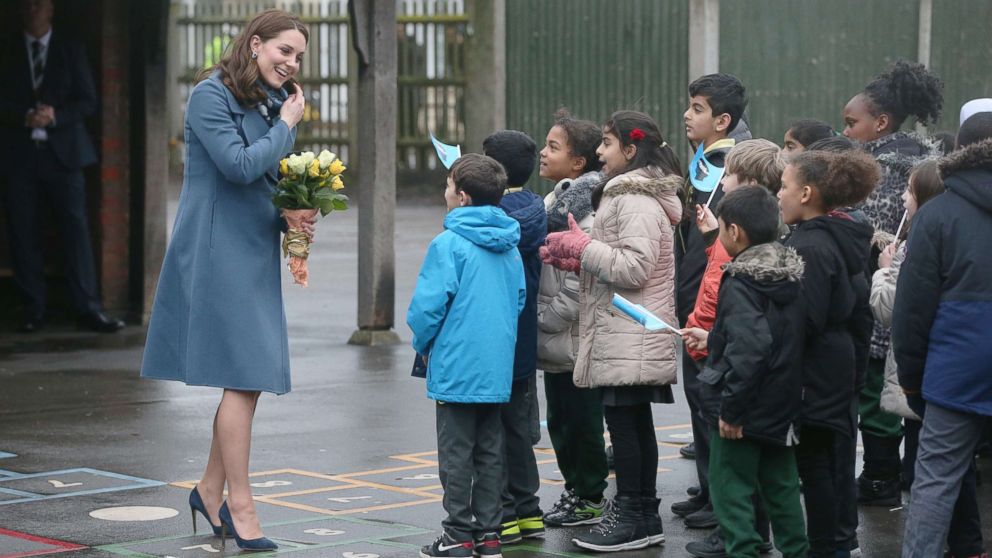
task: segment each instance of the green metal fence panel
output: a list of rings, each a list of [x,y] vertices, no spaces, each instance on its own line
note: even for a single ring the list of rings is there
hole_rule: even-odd
[[[529,133],[541,147],[557,109],[565,105],[575,116],[602,123],[616,109],[629,108],[646,111],[657,120],[665,136],[683,159],[686,149],[682,121],[687,96],[688,0],[506,0],[507,127]],[[538,179],[536,172],[527,185],[546,192],[552,185]],[[466,151],[481,151],[481,146],[463,146]]]
[[[840,130],[842,126],[842,110],[847,101],[896,58],[917,59],[918,2],[903,0],[725,0],[720,3],[720,71],[736,74],[745,83],[750,101],[748,114],[755,137],[767,137],[781,144],[785,129],[792,120],[805,117],[822,119]]]
[[[992,97],[992,7],[990,0],[933,0],[931,66],[944,81],[944,115],[933,129],[939,130],[957,131],[959,112],[962,104],[971,99],[981,97]]]

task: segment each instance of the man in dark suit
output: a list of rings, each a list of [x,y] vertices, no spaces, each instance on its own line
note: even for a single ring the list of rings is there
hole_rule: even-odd
[[[6,177],[4,196],[15,281],[25,300],[25,312],[22,331],[33,332],[42,327],[45,309],[45,287],[39,217],[42,204],[51,207],[55,216],[64,256],[67,281],[81,326],[100,332],[113,332],[122,328],[124,323],[103,313],[97,284],[95,267],[87,220],[83,168],[96,162],[96,152],[82,121],[97,109],[96,93],[85,54],[80,45],[71,42],[52,30],[53,0],[20,0],[20,10],[24,27],[0,53],[0,71],[10,79],[0,89],[0,170]]]

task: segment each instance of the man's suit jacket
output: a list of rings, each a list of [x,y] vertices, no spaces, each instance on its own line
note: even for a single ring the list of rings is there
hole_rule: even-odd
[[[31,129],[24,125],[26,114],[38,101],[55,108],[55,125],[46,129],[50,146],[61,164],[73,171],[97,162],[96,151],[84,125],[84,119],[97,110],[97,97],[87,58],[81,45],[64,38],[55,30],[52,34],[49,42],[43,82],[38,92],[33,91],[28,55],[23,33],[19,32],[12,35],[0,52],[0,74],[10,79],[0,87],[0,163],[6,173],[34,147],[31,138]]]

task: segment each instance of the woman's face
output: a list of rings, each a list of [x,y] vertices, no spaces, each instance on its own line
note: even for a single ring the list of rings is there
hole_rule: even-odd
[[[804,188],[800,180],[799,174],[795,167],[791,164],[786,166],[782,178],[782,186],[777,195],[778,198],[783,220],[787,224],[795,224],[802,220],[802,202],[804,194]]]
[[[903,193],[901,197],[904,203],[904,208],[906,211],[906,216],[907,220],[911,220],[912,218],[918,210],[918,204],[916,199],[912,192],[913,184],[913,177],[911,174],[909,181],[909,185]]]
[[[307,45],[305,37],[299,30],[291,29],[282,32],[268,41],[263,41],[257,36],[253,36],[251,40],[252,52],[257,54],[256,62],[258,66],[260,76],[267,85],[275,89],[281,88],[288,80],[297,74]]]
[[[544,179],[555,182],[568,178],[574,179],[581,175],[581,171],[584,166],[584,159],[571,155],[567,135],[561,127],[553,126],[546,136],[546,144],[540,152],[540,158],[539,175]]]
[[[878,117],[873,116],[868,109],[868,105],[863,94],[858,94],[849,101],[845,107],[842,114],[844,123],[843,135],[849,139],[864,142],[869,142],[883,136],[883,127]]]
[[[615,176],[624,172],[627,166],[628,161],[632,158],[636,152],[636,146],[629,146],[625,149],[616,135],[611,131],[603,131],[601,144],[597,149],[596,153],[603,165],[602,172],[607,176]]]

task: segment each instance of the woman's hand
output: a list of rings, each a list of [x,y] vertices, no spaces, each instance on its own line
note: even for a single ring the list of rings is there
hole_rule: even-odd
[[[696,225],[700,232],[704,235],[709,232],[718,229],[719,225],[717,219],[709,208],[701,204],[697,204],[696,209]]]
[[[706,350],[709,332],[701,328],[689,327],[677,331],[682,337],[686,347],[695,351],[701,351]]]
[[[878,258],[878,264],[880,269],[891,267],[894,255],[897,249],[897,242],[894,242],[887,246],[880,254]]]
[[[305,98],[302,90],[298,84],[294,84],[295,92],[288,97],[280,110],[280,119],[284,121],[290,129],[300,122],[303,116],[305,105]]]

